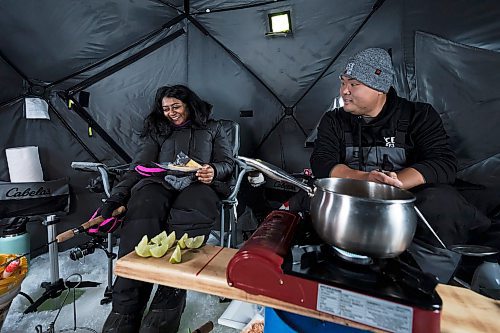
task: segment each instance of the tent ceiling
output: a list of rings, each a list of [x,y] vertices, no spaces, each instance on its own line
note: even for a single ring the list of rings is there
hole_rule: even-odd
[[[346,41],[354,27],[358,27],[372,9],[373,1],[369,0],[356,2],[354,6],[333,6],[329,0],[316,1],[321,10],[307,2],[295,2],[291,4],[285,1],[259,7],[216,13],[197,17],[200,23],[219,41],[230,50],[275,93],[278,99],[286,106],[293,106],[330,62],[333,57]],[[285,11],[291,10],[292,26],[293,32],[291,36],[285,38],[281,37],[266,36],[267,28],[268,13]]]
[[[89,0],[91,1],[63,0],[41,1],[33,0],[27,1],[5,0],[0,3],[0,44],[4,55],[28,78],[43,82],[52,82],[76,72],[127,47],[149,33],[159,28],[178,14],[175,10],[160,3],[146,0],[126,1],[117,0],[109,1]]]
[[[485,141],[496,139],[496,134],[478,137],[476,130],[490,130],[492,122],[484,120],[495,113],[498,83],[493,84],[481,104],[482,119],[474,119],[475,128],[468,131],[464,128],[472,116],[468,110],[478,104],[449,102],[461,88],[468,91],[466,83],[458,89],[444,88],[435,68],[463,65],[461,82],[477,82],[479,73],[489,73],[500,64],[497,55],[500,50],[499,3],[494,0],[486,0],[472,6],[465,0],[422,1],[366,0],[351,2],[324,0],[309,1],[137,0],[132,1],[70,0],[5,0],[0,3],[0,82],[0,105],[9,110],[13,99],[33,91],[33,85],[50,86],[43,96],[55,107],[54,112],[67,123],[67,127],[96,159],[119,161],[132,154],[137,144],[136,135],[142,118],[147,114],[155,88],[163,84],[186,83],[215,105],[215,117],[237,120],[242,124],[244,154],[259,156],[293,171],[306,167],[309,151],[299,144],[314,127],[338,91],[338,75],[346,58],[362,48],[377,46],[391,49],[397,73],[395,85],[399,93],[410,98],[433,102],[445,119],[463,166],[471,165],[498,153],[498,147]],[[291,10],[293,33],[286,37],[266,37],[268,12]],[[474,47],[488,54],[485,61],[468,61],[483,52],[447,57],[437,43],[427,44],[418,39],[419,30],[436,36],[460,49]],[[76,99],[80,90],[91,92],[90,105],[84,109],[80,119],[67,109],[59,97],[74,93]],[[90,138],[87,134],[88,124],[102,130]],[[252,110],[253,118],[240,118],[242,110]],[[295,106],[291,114],[285,115],[285,107]],[[457,80],[450,70],[445,70],[451,80]],[[370,16],[374,5],[383,5]],[[449,121],[455,113],[463,116]],[[118,153],[117,146],[125,153]]]

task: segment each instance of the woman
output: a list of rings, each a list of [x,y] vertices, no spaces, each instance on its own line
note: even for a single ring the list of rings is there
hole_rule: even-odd
[[[198,97],[193,91],[182,85],[162,87],[158,89],[152,110],[145,120],[141,143],[132,165],[173,162],[178,154],[183,152],[202,165],[193,182],[181,190],[176,190],[161,177],[143,177],[135,172],[130,172],[123,181],[113,188],[112,195],[102,207],[101,216],[108,217],[118,206],[126,204],[127,210],[122,226],[118,258],[132,252],[144,234],[150,238],[165,230],[169,232],[174,231],[180,236],[187,232],[190,237],[205,235],[207,239],[217,217],[221,183],[229,178],[233,170],[233,163],[231,150],[224,128],[216,121],[209,119],[212,106]],[[113,288],[113,308],[104,325],[103,332],[177,332],[181,316],[186,300],[186,291],[164,286],[159,286],[150,306],[150,310],[141,323],[141,319],[152,289],[152,284],[118,277]]]

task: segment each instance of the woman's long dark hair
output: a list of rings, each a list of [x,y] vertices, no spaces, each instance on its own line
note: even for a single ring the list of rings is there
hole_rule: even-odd
[[[172,86],[165,86],[161,87],[157,90],[153,106],[151,112],[146,118],[144,122],[144,127],[142,133],[142,137],[149,135],[168,137],[172,131],[172,123],[165,117],[162,106],[162,100],[166,97],[179,99],[181,101],[187,106],[188,120],[191,121],[192,126],[199,127],[204,127],[208,120],[212,110],[212,105],[198,97],[194,92],[184,85],[174,85]]]

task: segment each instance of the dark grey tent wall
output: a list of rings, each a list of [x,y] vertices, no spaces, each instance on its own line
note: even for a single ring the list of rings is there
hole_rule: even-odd
[[[13,147],[38,145],[41,164],[45,180],[53,180],[66,177],[70,180],[71,188],[71,205],[70,214],[64,217],[58,226],[59,230],[68,229],[86,220],[87,216],[99,203],[99,198],[84,188],[88,181],[88,176],[74,171],[68,167],[74,159],[88,161],[92,158],[85,152],[79,142],[75,139],[56,115],[53,109],[49,110],[50,120],[31,119],[27,121],[24,117],[24,99],[19,99],[7,108],[1,109],[2,134],[0,140],[0,146],[4,147],[0,161],[0,169],[2,173],[2,180],[8,180],[8,171],[4,149]],[[45,227],[38,222],[28,223],[28,230],[31,234],[31,248],[36,248],[47,242]],[[73,246],[76,242],[68,242],[67,246]]]
[[[169,47],[162,47],[111,75],[103,79],[86,89],[90,94],[90,103],[88,110],[96,122],[105,129],[108,134],[132,157],[136,150],[143,119],[149,112],[157,88],[170,82],[187,84],[186,65],[186,35],[181,35],[169,43]],[[98,157],[104,161],[110,158],[109,153]]]
[[[395,83],[398,93],[410,99],[431,102],[441,114],[460,162],[461,176],[470,181],[500,185],[500,132],[495,130],[499,122],[500,74],[500,3],[496,0],[483,0],[472,5],[467,0],[388,0],[384,1],[364,0],[347,2],[328,0],[301,1],[145,0],[126,1],[78,0],[3,0],[0,4],[0,181],[9,181],[5,148],[29,145],[39,145],[45,180],[69,177],[73,194],[72,213],[64,219],[61,229],[81,223],[99,203],[99,197],[86,190],[89,175],[71,170],[70,161],[100,161],[114,165],[125,163],[135,152],[143,117],[148,113],[156,88],[162,85],[180,83],[187,84],[214,105],[214,116],[240,122],[242,134],[241,155],[261,158],[294,173],[308,167],[311,148],[304,148],[305,140],[338,93],[339,83],[338,76],[348,57],[362,49],[375,46],[390,49],[397,73]],[[50,120],[28,120],[24,118],[23,97],[35,93],[50,103]],[[287,36],[267,36],[267,13],[290,10],[293,33]],[[77,102],[81,90],[90,92],[89,107],[69,109],[66,100],[69,96]],[[253,117],[240,117],[241,111],[253,111]],[[89,125],[93,130],[93,136],[88,135]]]
[[[204,55],[195,63],[202,61],[203,72],[194,68],[190,60],[190,84],[210,78],[221,78],[221,84],[211,85],[205,84],[202,90],[219,88],[219,92],[214,91],[211,95],[228,96],[229,101],[237,99],[238,104],[233,104],[228,108],[227,101],[221,101],[228,115],[241,123],[244,129],[251,129],[251,136],[243,136],[243,154],[256,155],[287,170],[297,172],[308,166],[310,150],[303,147],[308,133],[334,97],[332,87],[326,87],[322,92],[322,97],[310,104],[306,104],[307,112],[301,112],[296,105],[304,95],[307,99],[309,89],[327,66],[332,58],[349,37],[348,31],[354,31],[371,11],[374,1],[359,1],[349,6],[340,6],[327,0],[315,1],[314,6],[305,1],[284,1],[261,6],[257,8],[248,8],[207,14],[202,12],[195,17],[209,32],[211,36],[230,50],[249,68],[246,72],[240,65],[232,78],[226,78],[230,73],[212,64],[220,59],[220,46],[218,52],[203,53],[205,46],[198,49],[196,44],[190,43],[190,59],[196,57],[201,51]],[[291,11],[293,34],[285,37],[266,36],[268,25],[268,13]],[[236,80],[241,82],[241,74],[251,78],[251,71],[263,82],[251,81],[257,84],[249,89],[242,89],[241,83],[235,85],[230,83]],[[240,110],[253,110],[253,118],[237,118]],[[274,100],[274,104],[259,105],[256,100],[270,97]],[[293,108],[293,114],[285,116],[285,107]],[[251,140],[251,150],[246,149],[245,140]],[[215,43],[208,37],[206,43]],[[255,101],[248,105],[249,97]]]
[[[380,47],[391,50],[394,65],[398,69],[395,81],[395,86],[400,94],[406,97],[407,87],[407,81],[405,71],[401,70],[403,66],[401,41],[403,14],[403,8],[400,1],[385,1],[381,7],[363,24],[365,20],[373,9],[373,1],[358,9],[359,15],[351,15],[347,12],[339,16],[337,10],[332,10],[332,16],[336,18],[332,23],[331,27],[322,30],[335,42],[335,46],[330,53],[330,58],[337,55],[338,57],[321,78],[304,97],[297,106],[296,116],[298,120],[306,130],[308,134],[313,130],[335,97],[339,96],[339,76],[350,56],[368,47]],[[337,53],[344,44],[347,48],[341,53]],[[353,36],[353,41],[346,45],[346,41]],[[355,31],[361,27],[359,33]],[[350,20],[346,23],[346,18]]]
[[[9,64],[8,65],[4,59],[0,58],[0,82],[7,82],[10,84],[2,84],[0,92],[0,100],[2,104],[7,103],[14,100],[23,93],[23,79]]]

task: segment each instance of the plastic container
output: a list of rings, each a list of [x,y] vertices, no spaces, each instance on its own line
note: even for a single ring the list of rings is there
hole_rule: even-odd
[[[4,228],[0,234],[0,253],[7,254],[24,255],[28,253],[26,256],[29,263],[30,258],[29,254],[30,250],[30,236],[26,229],[27,218],[15,218]]]
[[[483,263],[477,267],[474,273],[471,283],[471,289],[481,294],[485,294],[485,291],[492,290],[500,291],[500,265],[497,258],[498,255],[493,255],[491,256],[486,256]]]
[[[267,307],[265,308],[265,316],[264,333],[272,333],[276,332],[285,333],[307,333],[311,332],[318,333],[349,333],[370,332],[367,331],[330,322],[326,322],[321,320],[283,311]]]
[[[0,331],[3,324],[5,318],[9,310],[11,302],[18,294],[21,288],[21,284],[25,277],[28,270],[27,258],[23,257],[20,260],[20,267],[13,272],[10,276],[4,279],[0,279]],[[8,254],[0,254],[0,265],[3,265],[17,256]]]

